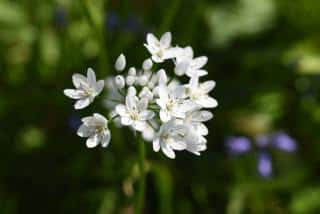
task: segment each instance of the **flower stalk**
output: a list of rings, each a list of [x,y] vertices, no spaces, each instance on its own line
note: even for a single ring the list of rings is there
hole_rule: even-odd
[[[140,176],[136,198],[135,210],[135,214],[142,214],[143,212],[145,198],[146,186],[146,177],[145,162],[146,158],[145,143],[142,138],[139,138],[138,142],[137,140],[138,146],[138,154],[139,158],[138,160],[139,176]]]

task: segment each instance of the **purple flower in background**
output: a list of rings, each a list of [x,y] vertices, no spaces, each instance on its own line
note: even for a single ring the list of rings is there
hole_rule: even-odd
[[[279,131],[274,133],[270,135],[261,135],[255,138],[256,146],[258,150],[258,162],[257,169],[259,173],[262,177],[267,178],[271,177],[273,169],[272,164],[272,159],[268,149],[276,149],[284,152],[291,153],[296,151],[297,147],[296,141],[291,137],[283,131]],[[251,150],[251,142],[249,138],[243,137],[230,137],[226,139],[226,146],[229,153],[233,155],[237,155],[246,153]]]
[[[251,148],[251,143],[249,139],[245,137],[229,137],[228,139],[227,137],[226,144],[227,148],[230,154],[235,155],[244,153],[248,152]]]
[[[266,152],[260,152],[258,155],[258,166],[257,166],[259,174],[263,177],[267,178],[271,176],[272,172],[272,162],[270,154]]]
[[[272,142],[274,147],[285,152],[292,152],[296,151],[297,147],[296,141],[291,137],[285,133],[283,132],[277,132],[279,133],[275,133],[273,136]]]

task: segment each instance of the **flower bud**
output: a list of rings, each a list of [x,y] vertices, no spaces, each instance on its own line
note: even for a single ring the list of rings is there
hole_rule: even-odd
[[[124,55],[122,53],[117,59],[115,63],[115,69],[118,71],[123,71],[125,69],[126,63],[126,59]]]
[[[128,75],[126,78],[126,84],[130,86],[134,84],[135,83],[136,77],[134,76]]]
[[[116,87],[120,89],[124,88],[125,84],[125,80],[123,76],[121,75],[117,75],[115,78],[115,83]]]
[[[144,61],[142,65],[143,70],[150,70],[152,68],[153,64],[152,60],[151,59],[148,59],[144,60]]]
[[[143,87],[143,88],[139,94],[139,97],[142,98],[143,98],[143,97],[148,99],[149,101],[153,99],[153,94],[150,90],[149,88],[145,87]]]
[[[136,76],[136,69],[134,67],[130,67],[132,68],[129,68],[128,75],[131,76]]]
[[[143,75],[139,77],[138,81],[141,86],[145,86],[148,82],[148,76],[144,75]]]
[[[132,86],[131,85],[128,89],[128,93],[127,91],[128,95],[130,95],[135,96],[137,92],[135,88]]]

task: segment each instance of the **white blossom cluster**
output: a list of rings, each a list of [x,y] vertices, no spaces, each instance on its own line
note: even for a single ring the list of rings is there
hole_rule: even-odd
[[[122,53],[116,60],[115,65],[118,75],[107,79],[105,84],[108,92],[105,104],[110,110],[109,120],[97,112],[93,116],[82,118],[83,123],[78,130],[77,134],[81,137],[88,138],[86,142],[87,147],[91,148],[101,144],[104,148],[108,145],[111,137],[108,127],[108,122],[113,121],[119,126],[127,126],[136,132],[140,132],[144,140],[153,142],[153,150],[157,152],[161,150],[168,158],[175,158],[175,151],[186,150],[197,155],[206,149],[208,130],[204,123],[212,118],[213,114],[205,109],[214,108],[218,105],[216,100],[209,95],[215,86],[215,81],[200,82],[200,78],[208,74],[203,68],[208,60],[206,56],[194,57],[193,50],[190,46],[186,47],[171,46],[171,33],[167,32],[158,39],[152,34],[147,34],[147,41],[144,45],[150,53],[151,57],[143,61],[141,68],[132,67],[126,68],[126,58]],[[68,89],[64,90],[65,95],[76,100],[75,109],[82,109],[89,105],[102,90],[104,84],[103,80],[97,81],[93,69],[88,69],[87,77],[80,74],[74,74],[72,79],[76,89]],[[189,81],[183,85],[177,78],[185,75]],[[166,71],[159,66],[168,61],[173,62],[171,70],[167,68],[172,63],[166,64]]]

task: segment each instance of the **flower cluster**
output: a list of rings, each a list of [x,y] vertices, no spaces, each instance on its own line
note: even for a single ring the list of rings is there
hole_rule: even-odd
[[[291,153],[297,150],[297,145],[295,140],[284,132],[280,131],[269,135],[261,135],[257,136],[255,140],[258,151],[258,163],[257,167],[259,174],[263,177],[267,178],[271,176],[273,171],[271,155],[270,154],[269,149],[276,149],[285,152]],[[232,155],[238,155],[243,154],[249,152],[252,148],[252,144],[250,139],[246,137],[235,137],[233,136],[226,139],[226,145],[228,152]]]
[[[110,111],[109,120],[97,113],[82,119],[83,123],[77,132],[80,137],[87,137],[87,147],[96,147],[99,143],[106,148],[110,140],[110,132],[107,125],[109,121],[114,121],[116,125],[129,127],[135,132],[140,132],[144,140],[153,142],[153,151],[162,151],[168,158],[175,158],[175,151],[186,150],[197,155],[206,149],[208,130],[204,123],[212,118],[213,114],[205,109],[214,108],[218,105],[216,100],[209,95],[215,86],[215,82],[211,80],[203,82],[199,81],[201,77],[207,75],[207,71],[203,69],[208,60],[206,56],[194,57],[192,47],[171,46],[171,33],[167,32],[158,39],[152,34],[147,34],[146,44],[144,45],[152,56],[143,61],[141,68],[131,67],[127,68],[126,57],[122,54],[117,58],[115,65],[118,75],[106,79],[106,87],[108,92],[105,103]],[[76,89],[68,89],[64,90],[65,95],[76,100],[75,109],[81,109],[89,105],[102,90],[104,84],[103,80],[97,81],[93,69],[88,69],[87,77],[80,74],[73,74],[73,83]],[[168,61],[173,62],[165,66],[168,67],[172,64],[170,73],[159,66]],[[189,81],[183,84],[176,78],[185,75]]]

